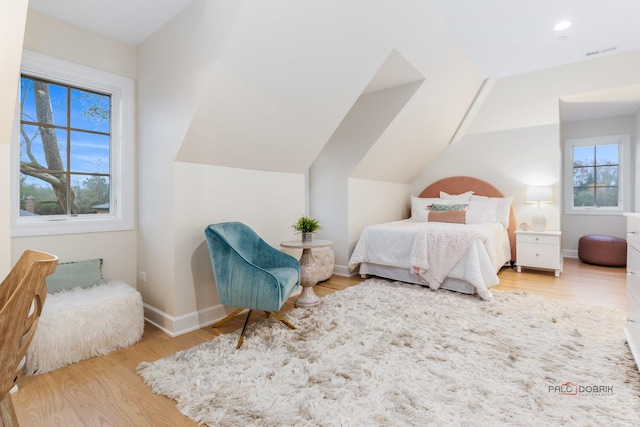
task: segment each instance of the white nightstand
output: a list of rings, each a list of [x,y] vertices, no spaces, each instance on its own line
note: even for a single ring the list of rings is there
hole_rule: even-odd
[[[563,258],[561,248],[561,231],[516,231],[516,259],[517,272],[521,272],[521,267],[525,267],[554,270],[555,277],[559,277],[562,270],[563,262]]]

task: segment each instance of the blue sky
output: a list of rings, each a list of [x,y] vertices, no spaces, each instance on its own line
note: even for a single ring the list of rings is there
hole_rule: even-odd
[[[58,144],[64,167],[67,168],[67,139],[70,135],[70,172],[109,173],[110,167],[109,149],[110,141],[109,133],[110,129],[110,120],[108,116],[103,118],[100,113],[109,112],[109,96],[72,88],[69,93],[71,101],[69,104],[66,87],[53,84],[49,84],[52,111],[55,125],[66,128],[69,121],[74,130],[62,129],[56,129]],[[31,80],[23,77],[21,95],[23,103],[22,120],[37,121],[36,114],[34,90]],[[40,164],[46,166],[42,142],[37,126],[25,125],[23,127],[29,139],[34,137],[32,144],[32,152]],[[21,138],[21,161],[28,161],[25,150],[24,138]],[[103,134],[90,133],[86,131],[97,132],[102,132]],[[67,105],[70,105],[70,115],[68,111]],[[96,110],[98,114],[90,114]]]

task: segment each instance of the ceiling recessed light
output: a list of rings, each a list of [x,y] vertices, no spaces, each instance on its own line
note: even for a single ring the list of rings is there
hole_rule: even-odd
[[[560,31],[564,30],[568,28],[572,25],[572,22],[571,21],[563,20],[564,21],[560,21],[552,28],[556,31]]]

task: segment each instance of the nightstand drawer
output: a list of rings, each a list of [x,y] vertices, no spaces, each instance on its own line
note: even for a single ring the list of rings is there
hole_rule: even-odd
[[[640,219],[633,217],[627,217],[627,241],[629,246],[633,246],[640,251]]]
[[[560,241],[560,236],[554,235],[531,234],[525,233],[517,233],[517,242],[520,243],[545,244],[548,245],[559,245]]]
[[[518,264],[534,267],[553,268],[558,268],[560,263],[559,254],[559,248],[556,250],[550,250],[545,246],[541,246],[540,244],[528,243],[521,243],[519,242],[517,246],[517,260]]]
[[[635,284],[639,286],[635,286],[631,283],[627,283],[627,319],[640,323],[640,295],[639,291],[640,283]]]
[[[640,277],[640,252],[633,247],[628,245],[627,250],[627,271],[629,274],[633,274]]]

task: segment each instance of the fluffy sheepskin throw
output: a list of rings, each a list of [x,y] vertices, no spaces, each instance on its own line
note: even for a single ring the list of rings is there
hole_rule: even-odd
[[[521,426],[561,425],[637,425],[640,408],[640,377],[623,334],[624,316],[620,311],[564,302],[516,292],[494,291],[495,302],[447,291],[434,292],[420,286],[386,282],[377,278],[325,297],[319,307],[294,309],[286,315],[299,329],[291,331],[273,318],[251,325],[242,348],[236,351],[237,331],[154,362],[139,364],[138,372],[154,391],[176,400],[179,409],[195,422],[215,426],[259,426],[263,425],[334,426],[516,425]]]
[[[87,288],[76,288],[47,295],[41,316],[31,344],[28,350],[25,371],[26,375],[41,374],[92,357],[109,353],[114,350],[130,346],[140,340],[144,329],[143,306],[139,292],[126,283],[118,281],[109,281],[108,283]]]

